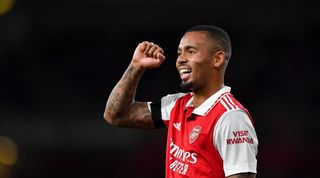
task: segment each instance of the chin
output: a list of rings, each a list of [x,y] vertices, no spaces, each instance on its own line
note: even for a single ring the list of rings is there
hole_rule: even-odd
[[[181,82],[180,85],[181,88],[185,90],[191,90],[192,92],[192,87],[193,89],[192,84],[191,82]]]

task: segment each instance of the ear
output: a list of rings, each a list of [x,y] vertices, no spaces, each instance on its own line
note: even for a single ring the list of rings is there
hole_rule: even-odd
[[[213,58],[214,63],[214,67],[217,68],[218,68],[224,65],[225,61],[225,53],[222,51],[217,51],[213,56],[214,60]]]

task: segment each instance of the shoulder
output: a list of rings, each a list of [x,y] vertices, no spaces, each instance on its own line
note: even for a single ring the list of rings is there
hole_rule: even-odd
[[[238,108],[239,109],[228,110],[222,114],[218,122],[223,123],[238,124],[243,122],[247,122],[251,123],[251,121],[250,117],[244,109]]]
[[[220,101],[220,102],[227,111],[239,109],[244,109],[243,105],[230,93],[225,93],[225,94],[221,96]]]
[[[161,101],[162,105],[165,105],[175,103],[178,99],[181,100],[185,100],[191,98],[192,95],[189,93],[178,93],[174,94],[169,94],[163,97],[162,97]]]
[[[179,92],[181,93],[168,94],[162,98],[171,99],[176,99],[180,98],[187,97],[190,95],[191,97],[191,94],[189,93],[185,93]]]
[[[252,119],[249,111],[230,93],[225,93],[227,94],[222,95],[220,99],[219,103],[223,109],[222,109],[224,112],[222,116],[227,117],[237,117],[243,115],[249,116],[248,117],[249,119],[252,123]]]
[[[240,128],[254,128],[254,124],[250,114],[247,109],[246,109],[241,105],[234,105],[234,108],[230,109],[231,108],[224,110],[226,111],[222,114],[217,122],[215,127],[218,128],[235,128],[233,129]]]

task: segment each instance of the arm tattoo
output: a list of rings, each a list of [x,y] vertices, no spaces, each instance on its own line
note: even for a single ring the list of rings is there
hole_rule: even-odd
[[[111,115],[118,116],[128,112],[128,110],[131,106],[133,102],[136,88],[141,75],[139,75],[138,71],[134,71],[133,67],[129,66],[125,73],[123,75],[121,79],[116,85],[112,91],[109,97],[107,104],[106,111]]]
[[[106,107],[105,112],[108,116],[114,120],[118,119],[119,126],[130,127],[141,127],[146,128],[153,127],[153,123],[151,117],[151,115],[147,107],[146,103],[141,103],[133,101],[135,96],[137,86],[143,72],[136,69],[130,65],[123,75],[120,80],[113,89],[108,99]]]

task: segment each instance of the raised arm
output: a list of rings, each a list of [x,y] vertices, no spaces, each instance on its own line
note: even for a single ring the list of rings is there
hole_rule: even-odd
[[[155,44],[151,42],[144,41],[138,45],[134,52],[133,57],[130,64],[120,80],[113,89],[108,99],[105,110],[104,115],[104,119],[110,124],[114,126],[122,127],[139,128],[154,128],[154,126],[152,118],[146,102],[139,102],[135,101],[135,95],[137,86],[142,75],[145,69],[154,68],[159,67],[165,59],[162,48]]]

